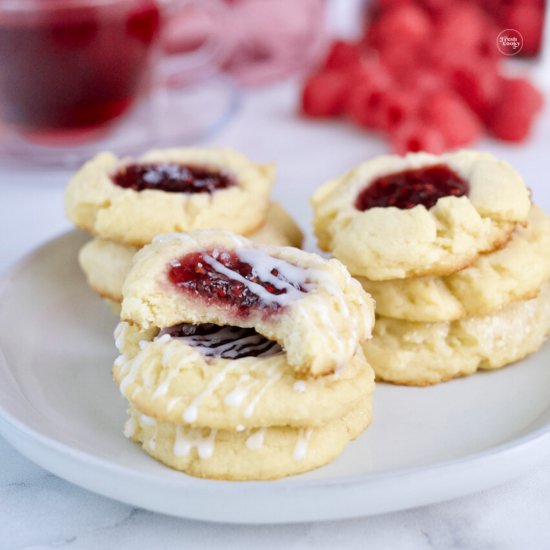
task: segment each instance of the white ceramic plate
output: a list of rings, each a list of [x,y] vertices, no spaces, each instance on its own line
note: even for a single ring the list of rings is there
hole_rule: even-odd
[[[333,463],[311,473],[273,482],[225,482],[196,479],[174,471],[153,460],[121,434],[126,408],[111,378],[110,369],[115,352],[111,333],[117,321],[107,306],[88,289],[77,265],[76,253],[86,237],[73,231],[45,245],[20,262],[4,279],[0,286],[0,433],[24,455],[55,474],[85,488],[137,506],[182,517],[229,522],[270,523],[345,518],[379,513],[436,502],[481,490],[523,473],[550,452],[550,345],[515,366],[491,373],[483,373],[430,388],[408,388],[379,384],[375,396],[374,424]]]

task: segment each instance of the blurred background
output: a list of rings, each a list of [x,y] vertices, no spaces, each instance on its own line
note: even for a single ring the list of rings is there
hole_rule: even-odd
[[[378,149],[399,152],[424,150],[436,153],[474,144],[484,138],[520,145],[529,141],[544,105],[544,91],[550,78],[545,0],[241,0],[0,0],[0,162],[73,167],[100,150],[109,149],[121,155],[137,154],[148,147],[196,143],[212,139],[239,114],[245,99],[285,85],[292,87],[291,108],[279,116],[294,117],[315,128],[339,126]]]

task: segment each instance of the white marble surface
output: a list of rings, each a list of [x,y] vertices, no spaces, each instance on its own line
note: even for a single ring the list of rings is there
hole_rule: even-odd
[[[339,522],[285,526],[234,526],[209,524],[165,517],[115,502],[70,485],[29,462],[0,438],[0,550],[65,548],[78,549],[117,548],[283,548],[293,548],[450,549],[542,549],[550,547],[550,463],[546,462],[528,475],[495,489],[448,503],[377,517]],[[288,205],[290,210],[298,211],[296,205],[305,202],[318,183],[369,156],[384,151],[384,144],[341,123],[327,124],[305,123],[295,117],[293,104],[294,90],[290,84],[248,96],[238,117],[211,142],[235,147],[259,160],[276,160],[279,168],[276,195],[285,187],[294,191],[295,203]],[[61,200],[68,174],[64,172],[43,173],[29,168],[15,168],[0,164],[0,272],[4,270],[32,247],[71,227],[63,216]],[[479,145],[509,160],[520,170],[532,188],[537,201],[550,211],[550,117],[547,110],[530,145],[516,148],[485,142]],[[310,220],[307,216],[299,220],[303,227],[308,227]]]

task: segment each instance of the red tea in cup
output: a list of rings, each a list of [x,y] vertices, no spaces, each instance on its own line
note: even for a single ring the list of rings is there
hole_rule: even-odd
[[[0,0],[0,121],[25,134],[43,137],[85,133],[104,126],[126,112],[136,101],[147,86],[153,54],[160,32],[161,13],[155,0]]]

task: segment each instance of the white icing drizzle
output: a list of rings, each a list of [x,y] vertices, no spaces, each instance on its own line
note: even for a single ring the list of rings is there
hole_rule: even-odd
[[[198,417],[198,410],[203,400],[214,392],[219,385],[223,382],[227,374],[237,366],[237,363],[233,362],[228,362],[210,381],[202,392],[195,396],[191,403],[185,410],[183,414],[183,420],[188,423],[192,423],[196,421]]]
[[[293,460],[298,461],[303,460],[307,454],[309,441],[311,437],[313,431],[310,427],[306,429],[302,428],[299,431],[298,436],[293,453]]]
[[[317,321],[329,332],[330,345],[342,356],[349,356],[354,353],[359,333],[359,323],[364,324],[366,329],[367,322],[352,315],[347,304],[343,289],[334,280],[330,273],[318,268],[302,268],[291,264],[283,260],[271,256],[256,248],[248,247],[236,252],[242,261],[250,264],[261,279],[277,288],[286,290],[285,294],[264,296],[267,291],[262,292],[249,285],[249,288],[269,304],[274,302],[285,306],[304,297],[306,292],[297,289],[287,281],[293,281],[307,291],[323,288],[329,296],[332,303],[336,302],[340,315],[346,320],[349,334],[343,337],[341,328],[335,321],[339,318],[333,315],[325,297],[310,295],[306,305],[300,308],[305,316],[310,317],[314,314],[318,317]],[[278,275],[272,275],[273,268],[278,271]],[[348,282],[352,279],[347,273]],[[367,335],[369,330],[364,330]]]
[[[309,308],[313,310],[313,314],[317,314],[319,320],[322,326],[326,329],[325,336],[330,336],[330,341],[333,342],[334,346],[340,349],[340,353],[346,345],[345,339],[340,336],[337,328],[325,303],[318,297],[316,299],[309,302]],[[302,312],[307,316],[309,312],[302,307]]]
[[[114,331],[115,345],[119,352],[123,355],[123,349],[125,342],[126,332],[129,327],[128,323],[122,320],[116,327]]]
[[[347,321],[346,326],[350,334],[344,339],[341,328],[335,322],[336,317],[332,314],[323,297],[318,297],[313,307],[322,323],[330,332],[332,344],[342,355],[350,356],[354,354],[358,339],[370,335],[372,328],[370,319],[365,315],[358,315],[351,312],[347,302],[344,289],[335,281],[330,272],[319,269],[309,269],[310,279],[314,286],[324,289],[331,299],[336,302],[338,310],[343,318]],[[347,285],[356,287],[360,289],[359,283],[353,279],[347,271],[343,270],[341,274],[344,278]],[[308,305],[313,302],[309,299]]]
[[[164,380],[157,387],[154,392],[152,396],[153,399],[157,399],[165,395],[169,388],[171,382],[178,373],[178,370],[169,370]]]
[[[125,363],[129,360],[128,359],[125,355],[121,354],[116,358],[114,362],[114,366],[119,367],[120,367]]]
[[[144,426],[148,426],[151,427],[158,425],[157,424],[156,420],[152,417],[142,414],[141,413],[140,420],[140,424]]]
[[[184,434],[182,426],[178,425],[176,427],[176,435],[173,448],[173,452],[176,457],[180,457],[187,456],[191,450],[192,446],[190,439],[187,435]]]
[[[300,380],[293,383],[293,390],[297,393],[303,394],[306,392],[307,386],[306,382],[302,380]]]
[[[167,411],[169,412],[180,402],[180,398],[179,397],[175,397],[170,400],[167,405]]]
[[[244,412],[244,417],[249,418],[252,416],[257,405],[260,400],[269,388],[279,380],[283,375],[282,371],[274,366],[272,366],[269,371],[268,375],[268,379],[261,388],[251,401],[247,406]]]
[[[235,427],[235,430],[238,432],[243,432],[246,428],[245,426],[241,424],[237,424]]]
[[[139,345],[140,350],[143,350],[147,348],[151,343],[150,341],[142,340],[140,340],[138,345]]]
[[[137,428],[137,423],[134,417],[135,416],[130,416],[126,421],[124,427],[124,432],[123,430],[124,435],[126,438],[130,438],[135,435]]]
[[[149,449],[154,450],[156,449],[157,441],[157,423],[155,419],[149,416],[140,413],[137,423],[140,427],[153,428],[151,436],[146,443]],[[136,420],[132,415],[131,420],[135,420],[131,426],[128,431],[133,429],[135,433],[136,424]],[[126,426],[125,428],[125,434],[126,432]]]
[[[163,352],[161,362],[163,369],[171,369],[172,367],[171,363],[174,356],[182,353],[182,348],[178,349],[178,346],[171,345],[166,347]],[[181,356],[177,364],[177,369],[180,370],[187,365],[191,365],[201,359],[201,357],[198,351],[190,350],[185,350],[185,355]]]
[[[166,369],[170,367],[170,363],[173,357],[178,351],[176,346],[170,345],[172,346],[168,346],[163,350],[162,357],[161,361],[162,367]]]
[[[253,266],[260,279],[280,290],[286,290],[286,293],[279,295],[275,295],[268,293],[271,298],[267,300],[261,296],[267,303],[274,302],[285,305],[304,296],[305,292],[292,285],[289,281],[292,281],[303,287],[305,286],[308,273],[306,269],[293,265],[286,261],[269,255],[257,248],[248,247],[237,251],[238,257],[243,261]],[[278,271],[278,276],[271,273],[274,269]]]
[[[243,387],[242,383],[251,379],[248,375],[243,375],[239,381],[237,385],[230,393],[225,396],[224,401],[225,404],[232,407],[237,407],[241,405],[244,401],[253,387],[259,383],[257,380]],[[247,377],[245,381],[245,376]]]
[[[314,309],[323,325],[326,328],[330,331],[332,345],[337,349],[339,354],[349,356],[354,353],[359,335],[359,322],[364,323],[364,320],[359,320],[356,316],[352,316],[348,307],[342,288],[334,282],[330,275],[320,270],[314,270],[315,278],[318,282],[318,286],[323,288],[329,295],[331,299],[336,301],[339,310],[343,318],[348,321],[347,326],[350,332],[348,337],[344,338],[330,311],[327,307],[326,301],[319,297],[314,304]],[[350,279],[349,274],[346,278]]]
[[[230,269],[211,256],[203,252],[204,261],[212,267],[219,273],[225,275],[230,279],[234,280],[241,283],[246,286],[249,290],[255,294],[267,304],[277,303],[275,304],[285,305],[289,303],[289,297],[283,294],[277,295],[272,294],[261,285],[245,278],[239,273]]]
[[[245,443],[247,447],[251,450],[258,450],[262,448],[265,440],[266,428],[260,428],[253,434],[248,437]]]
[[[166,343],[171,340],[171,335],[166,333],[159,337],[155,339],[156,342],[161,343]]]
[[[213,455],[215,447],[215,439],[218,431],[212,428],[207,436],[202,435],[202,428],[187,428],[187,429],[177,424],[176,429],[176,435],[173,448],[173,452],[176,457],[181,457],[188,456],[192,449],[196,447],[198,455],[201,459],[205,459],[209,458]]]
[[[142,370],[143,387],[148,388],[148,389],[153,387],[156,385],[157,375],[156,377],[156,372],[154,368],[147,368]]]
[[[141,366],[147,355],[147,350],[141,350],[136,356],[133,360],[127,363],[129,370],[125,375],[122,380],[120,384],[120,391],[123,395],[128,385],[134,382],[137,376],[138,371]]]

